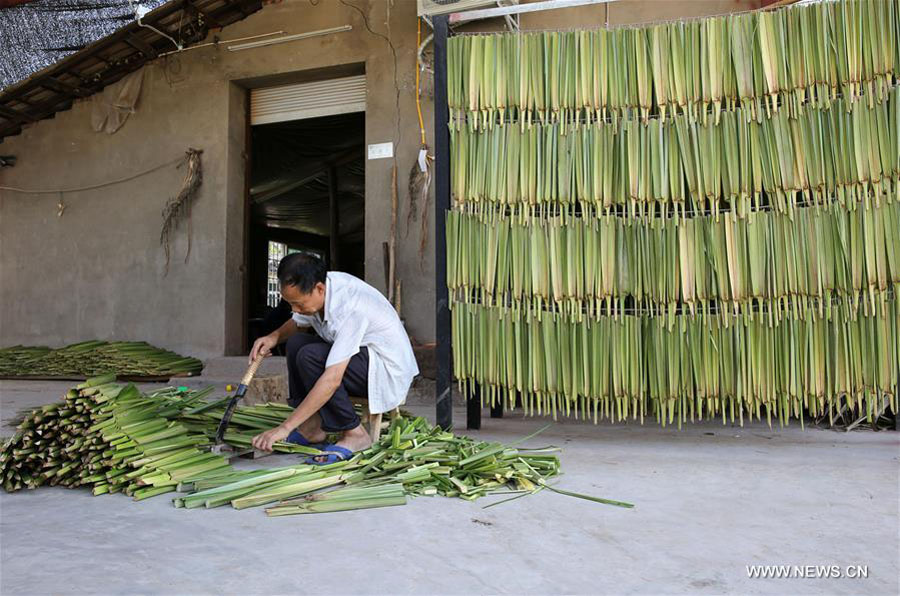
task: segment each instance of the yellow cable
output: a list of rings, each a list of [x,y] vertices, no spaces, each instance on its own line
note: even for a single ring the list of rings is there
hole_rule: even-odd
[[[416,58],[416,104],[421,136],[421,142],[423,147],[426,147],[426,134],[422,115],[420,99],[420,68],[418,60],[418,54],[421,43],[421,18],[417,18],[417,35]]]

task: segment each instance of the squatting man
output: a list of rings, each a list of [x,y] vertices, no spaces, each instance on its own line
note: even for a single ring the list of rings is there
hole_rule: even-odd
[[[367,397],[370,413],[382,413],[394,409],[404,401],[414,376],[419,372],[409,339],[394,308],[378,290],[349,274],[327,270],[323,260],[313,255],[297,253],[286,256],[280,263],[277,272],[283,298],[290,306],[293,315],[273,332],[255,341],[250,354],[250,362],[260,354],[267,357],[276,345],[286,342],[290,404],[296,408],[283,423],[254,437],[252,443],[258,449],[271,451],[275,442],[285,441],[318,447],[324,454],[308,458],[308,463],[323,465],[347,459],[355,452],[368,448],[372,441],[354,410],[350,396]],[[339,433],[341,439],[335,444],[321,445],[328,433]]]

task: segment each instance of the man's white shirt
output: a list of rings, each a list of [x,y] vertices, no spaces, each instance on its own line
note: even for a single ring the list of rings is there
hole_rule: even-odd
[[[340,272],[327,272],[324,316],[293,314],[293,319],[298,326],[311,326],[321,338],[332,344],[326,363],[326,368],[350,359],[364,346],[368,349],[369,362],[368,373],[368,408],[372,414],[387,412],[404,403],[413,379],[419,372],[410,341],[394,308],[379,291],[354,276]]]

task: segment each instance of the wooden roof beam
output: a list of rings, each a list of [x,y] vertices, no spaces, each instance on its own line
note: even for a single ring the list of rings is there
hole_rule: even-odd
[[[185,10],[202,20],[209,26],[215,28],[222,29],[223,25],[218,20],[199,8],[190,0],[184,0]]]
[[[93,90],[87,89],[80,86],[73,85],[53,76],[47,76],[41,80],[40,84],[48,88],[61,93],[74,95],[80,97],[87,97],[93,94]]]
[[[37,116],[36,121],[47,119],[54,118],[57,113],[71,108],[74,99],[68,95],[58,95],[41,105],[35,112]]]
[[[24,96],[20,96],[10,100],[20,103],[24,104],[29,107],[33,107],[36,105],[34,101]]]
[[[39,118],[31,114],[12,109],[4,105],[0,105],[0,115],[9,120],[21,123],[37,122]]]
[[[140,52],[149,59],[153,59],[157,57],[159,53],[153,45],[136,35],[125,37],[124,41],[130,46]]]
[[[7,136],[12,136],[20,134],[22,130],[21,126],[17,124],[6,127],[0,126],[0,138]]]

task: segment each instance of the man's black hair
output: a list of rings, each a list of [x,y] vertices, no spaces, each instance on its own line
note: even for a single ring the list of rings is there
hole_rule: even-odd
[[[327,270],[324,260],[315,255],[306,253],[294,253],[288,255],[281,260],[278,267],[277,274],[280,284],[294,286],[303,294],[310,294],[318,282],[325,283]]]

